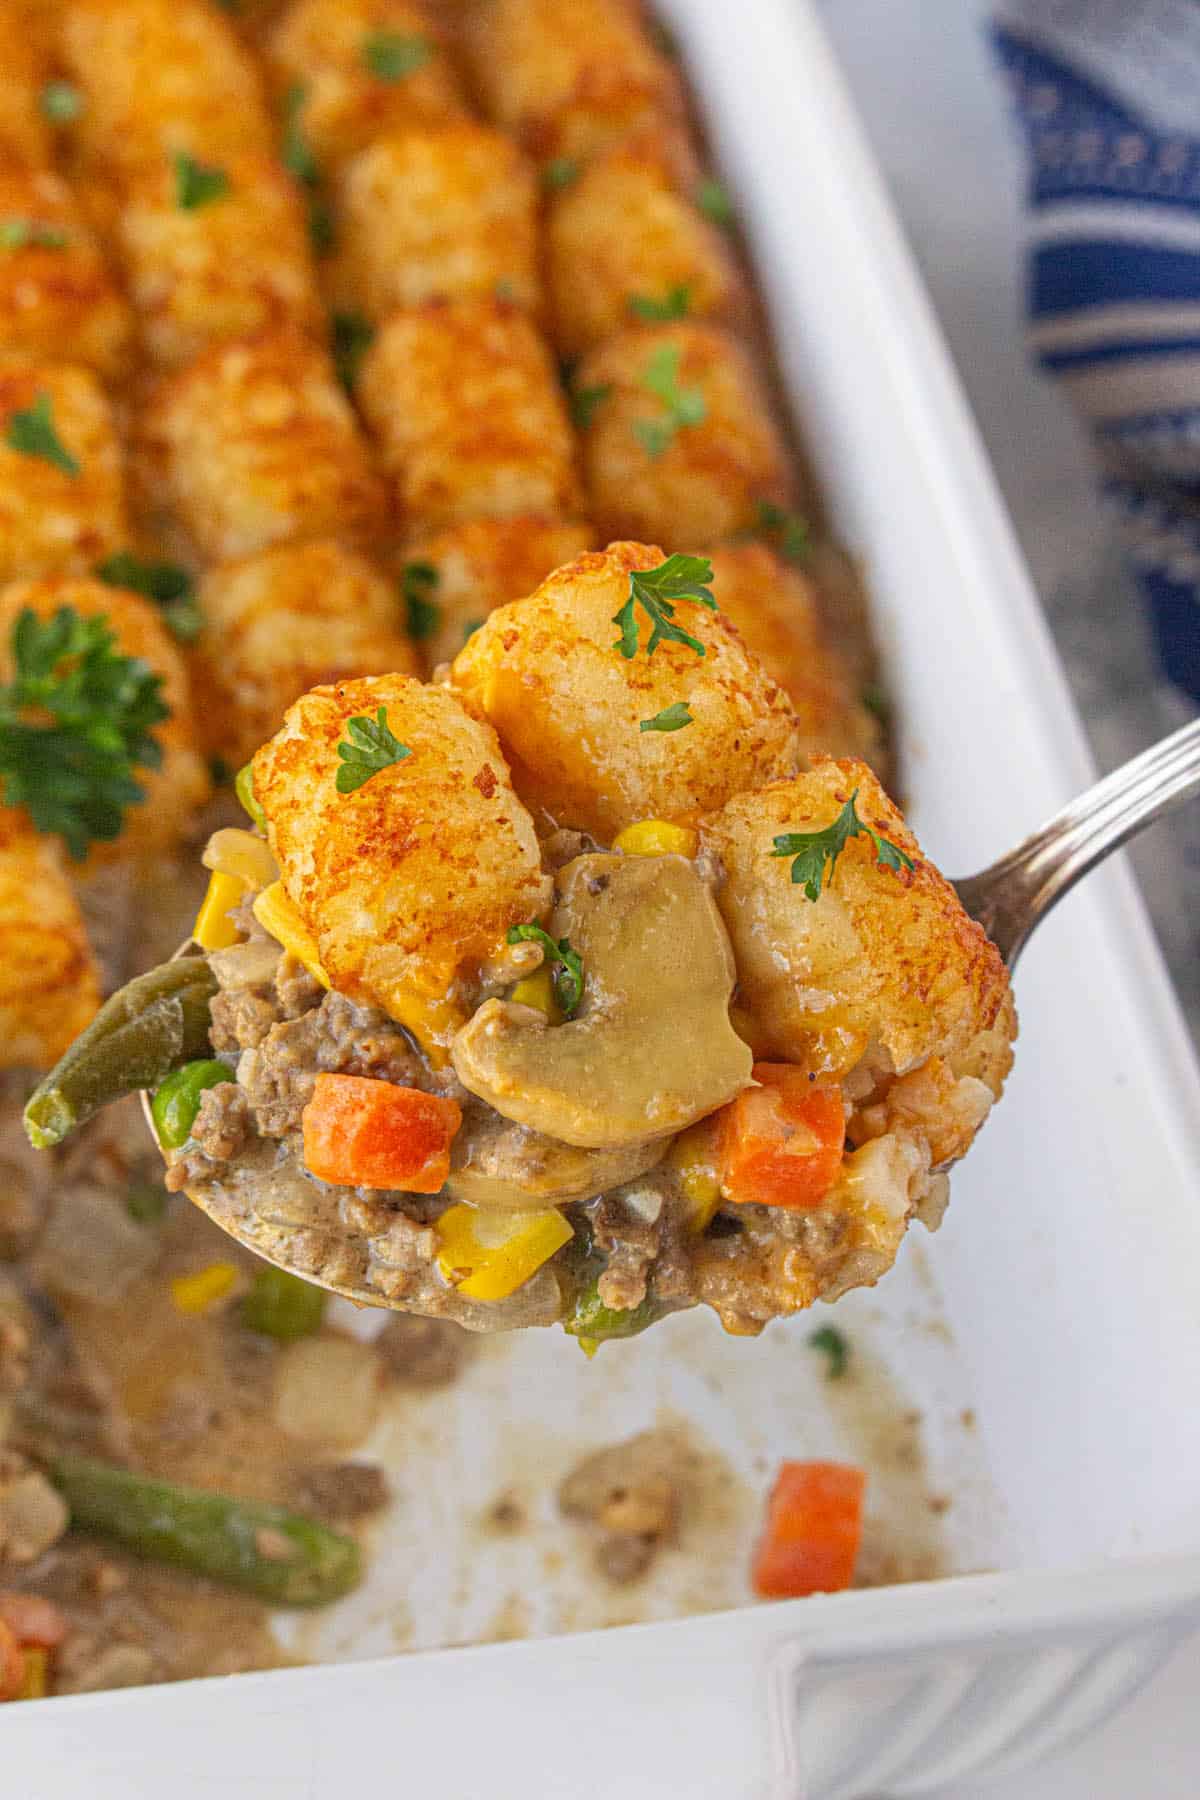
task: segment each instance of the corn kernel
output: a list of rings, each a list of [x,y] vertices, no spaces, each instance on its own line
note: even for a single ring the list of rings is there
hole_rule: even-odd
[[[714,1134],[708,1120],[680,1134],[668,1154],[668,1163],[678,1174],[688,1208],[688,1229],[695,1235],[702,1233],[711,1221],[720,1202],[721,1194]]]
[[[232,1263],[216,1262],[192,1274],[172,1278],[170,1285],[173,1303],[180,1312],[192,1315],[203,1315],[230,1293],[237,1280],[237,1269]]]
[[[557,1209],[518,1214],[487,1214],[461,1203],[449,1208],[436,1223],[439,1242],[438,1266],[444,1278],[466,1297],[481,1300],[499,1300],[515,1292],[560,1248],[572,1239],[573,1229]]]
[[[284,891],[281,883],[277,881],[262,890],[253,903],[254,916],[264,928],[284,949],[297,958],[326,989],[332,985],[320,962],[316,942],[299,913]]]
[[[614,839],[613,848],[628,855],[653,856],[676,854],[690,859],[695,855],[698,845],[698,834],[693,828],[663,820],[651,819],[638,822],[625,828]]]
[[[518,981],[507,997],[513,1002],[531,1007],[544,1014],[550,1024],[560,1024],[563,1016],[556,1000],[551,969],[544,964],[530,975]]]
[[[258,890],[264,889],[278,879],[278,867],[269,846],[263,838],[243,829],[222,828],[211,835],[202,854],[203,864],[212,870],[237,877],[249,887]]]
[[[232,874],[216,872],[211,875],[206,893],[193,926],[192,937],[206,951],[214,951],[228,948],[239,941],[241,933],[229,917],[230,910],[241,902],[246,891],[244,882]]]
[[[24,1672],[17,1698],[27,1700],[45,1697],[48,1691],[48,1652],[44,1647],[23,1646]]]
[[[396,992],[390,997],[388,1010],[391,1016],[413,1035],[432,1068],[436,1070],[446,1067],[450,1060],[447,1046],[465,1021],[463,1011],[447,994],[434,999],[410,990]]]

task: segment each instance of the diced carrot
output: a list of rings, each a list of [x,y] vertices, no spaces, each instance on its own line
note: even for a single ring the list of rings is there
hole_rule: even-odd
[[[450,1145],[461,1124],[461,1109],[455,1101],[381,1080],[323,1072],[316,1077],[313,1094],[302,1115],[304,1164],[315,1177],[338,1184],[433,1194],[443,1186],[449,1171]]]
[[[755,1592],[765,1598],[801,1597],[820,1592],[837,1592],[851,1585],[861,1537],[866,1473],[857,1467],[825,1462],[784,1462],[768,1502],[766,1526],[754,1557],[752,1579]]]
[[[52,1650],[62,1643],[69,1630],[68,1620],[54,1603],[39,1595],[0,1591],[0,1619],[14,1634],[22,1646],[32,1645]]]
[[[839,1085],[816,1085],[794,1065],[760,1062],[753,1066],[754,1085],[743,1092],[721,1112],[720,1155],[723,1195],[731,1201],[794,1208],[813,1207],[820,1203],[836,1179],[844,1152],[845,1131],[842,1093]]]
[[[20,1696],[25,1676],[25,1658],[16,1636],[9,1626],[0,1619],[0,1702],[14,1700]]]

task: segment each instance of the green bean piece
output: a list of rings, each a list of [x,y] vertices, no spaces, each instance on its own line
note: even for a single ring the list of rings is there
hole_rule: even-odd
[[[171,1565],[250,1592],[275,1605],[304,1606],[327,1603],[350,1591],[361,1578],[359,1545],[315,1521],[275,1506],[182,1486],[70,1453],[51,1458],[47,1473],[69,1506],[72,1527],[107,1537],[138,1556]]]
[[[200,1059],[186,1064],[170,1073],[156,1090],[151,1103],[151,1113],[159,1143],[165,1149],[177,1149],[187,1142],[198,1113],[203,1092],[207,1089],[234,1079],[234,1072],[228,1064],[214,1059]]]
[[[273,1265],[264,1264],[256,1272],[252,1285],[241,1305],[241,1322],[250,1329],[286,1344],[315,1332],[321,1326],[326,1300],[326,1291]]]
[[[649,1295],[636,1307],[624,1310],[611,1309],[600,1300],[597,1277],[586,1284],[576,1296],[571,1310],[563,1320],[564,1330],[570,1335],[597,1343],[609,1340],[636,1336],[663,1317],[663,1309],[656,1299]]]
[[[36,1149],[55,1146],[102,1108],[129,1093],[157,1086],[171,1070],[209,1050],[210,1002],[218,985],[204,957],[180,957],[138,977],[113,994],[32,1094],[24,1110],[25,1131]]]
[[[264,832],[266,828],[266,816],[264,810],[254,794],[253,783],[253,765],[248,762],[238,770],[234,783],[237,799],[256,827]]]

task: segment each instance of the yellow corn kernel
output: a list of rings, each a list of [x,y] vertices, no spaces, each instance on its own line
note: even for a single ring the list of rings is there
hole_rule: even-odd
[[[517,982],[508,995],[510,1001],[531,1007],[544,1014],[550,1024],[562,1023],[563,1016],[556,999],[551,970],[544,964],[529,975]]]
[[[280,882],[276,881],[261,891],[253,903],[254,916],[269,934],[288,952],[298,959],[325,988],[332,986],[320,962],[316,942],[298,911],[284,891]]]
[[[211,835],[202,855],[203,864],[211,870],[237,877],[254,890],[264,889],[278,879],[278,866],[267,842],[250,831],[238,828],[222,828]]]
[[[632,824],[620,832],[613,841],[613,848],[628,855],[653,856],[676,854],[690,859],[695,855],[698,845],[698,834],[693,828],[663,820],[649,819]]]
[[[443,1214],[436,1225],[439,1241],[438,1266],[444,1278],[466,1297],[487,1301],[503,1299],[523,1285],[556,1251],[573,1238],[572,1227],[557,1209],[521,1214],[485,1214],[465,1204],[455,1204]]]
[[[450,1061],[448,1046],[465,1021],[463,1010],[448,994],[433,998],[422,995],[413,990],[398,990],[390,996],[388,1005],[389,1015],[406,1028],[416,1040],[431,1067],[436,1070],[446,1067]]]
[[[34,1646],[24,1646],[22,1652],[24,1660],[24,1672],[17,1698],[27,1700],[45,1697],[48,1691],[48,1653],[46,1649]]]
[[[206,893],[193,926],[192,937],[206,952],[228,948],[239,941],[241,934],[228,915],[231,909],[240,903],[246,891],[244,882],[232,874],[214,872],[211,876]]]
[[[192,1274],[172,1278],[170,1285],[173,1303],[181,1313],[196,1315],[204,1314],[229,1294],[237,1279],[237,1269],[232,1263],[217,1261]]]
[[[680,1134],[671,1147],[666,1161],[677,1171],[688,1209],[688,1229],[697,1236],[706,1229],[719,1205],[721,1194],[714,1133],[709,1121],[703,1121]]]

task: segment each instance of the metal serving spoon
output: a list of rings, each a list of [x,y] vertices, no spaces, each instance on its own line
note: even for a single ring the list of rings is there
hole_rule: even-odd
[[[1077,797],[1018,846],[981,873],[953,883],[965,910],[985,928],[1011,970],[1035,926],[1082,876],[1144,828],[1200,790],[1200,718],[1144,752]],[[221,1205],[193,1194],[192,1198],[225,1230],[265,1260],[362,1304],[387,1307],[390,1303],[367,1271],[329,1276],[306,1267],[297,1269],[291,1256],[298,1219],[265,1218],[252,1209]],[[493,1316],[512,1302],[502,1302],[476,1308]],[[153,1135],[148,1095],[143,1095],[143,1106]],[[335,1223],[331,1207],[329,1218],[320,1222],[327,1227]],[[181,947],[180,955],[190,952],[191,944]]]
[[[1145,828],[1200,790],[1200,722],[1198,718],[1132,759],[1074,799],[1016,847],[979,874],[953,882],[965,910],[982,925],[1012,970],[1032,931],[1059,900],[1095,866]]]

